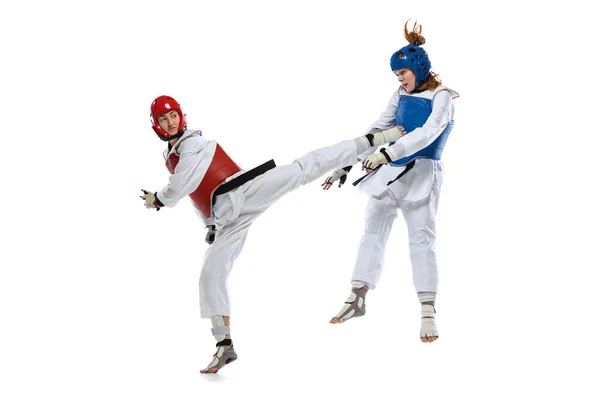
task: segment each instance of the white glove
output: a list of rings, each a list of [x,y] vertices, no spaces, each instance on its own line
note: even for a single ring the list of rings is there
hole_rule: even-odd
[[[368,170],[374,170],[379,166],[385,164],[387,164],[389,161],[383,152],[378,152],[368,157],[363,160],[363,167]]]
[[[340,187],[344,184],[347,179],[347,173],[351,170],[352,166],[347,167],[338,169],[334,171],[330,175],[321,186],[323,187],[323,190],[328,190],[335,182],[339,180],[339,184],[338,187]]]
[[[139,198],[142,198],[145,202],[145,207],[149,209],[155,209],[159,212],[160,208],[164,206],[158,199],[156,196],[156,193],[152,193],[146,190],[142,189],[141,189],[144,194]]]
[[[394,142],[406,134],[405,129],[401,126],[396,126],[386,129],[374,128],[366,135],[370,142],[371,146],[381,146],[386,144],[390,142]]]

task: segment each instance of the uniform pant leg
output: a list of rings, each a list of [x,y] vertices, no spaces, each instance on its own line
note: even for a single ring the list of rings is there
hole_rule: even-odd
[[[397,215],[396,201],[386,191],[382,196],[378,197],[370,196],[367,205],[365,219],[365,224],[363,236],[360,242],[358,253],[352,278],[353,281],[361,281],[367,283],[370,289],[374,289],[378,283],[382,272],[386,246],[390,232]]]
[[[308,153],[287,165],[279,166],[267,172],[248,183],[244,190],[248,209],[256,211],[263,211],[276,202],[279,198],[303,185],[314,181],[332,170],[356,163],[358,155],[356,142],[352,140],[346,140],[331,146],[318,149]]]
[[[227,282],[234,263],[243,248],[250,225],[256,216],[243,214],[237,218],[228,222],[218,231],[214,242],[209,247],[205,254],[204,260],[199,282],[201,318],[209,318],[216,315],[231,316],[230,301]]]
[[[433,184],[429,197],[417,203],[402,202],[400,207],[406,222],[408,231],[409,249],[413,273],[413,282],[417,292],[428,292],[437,293],[438,287],[438,270],[435,247],[436,241],[436,230],[435,219],[438,205],[439,195],[439,185]]]
[[[206,318],[216,315],[230,315],[230,308],[227,282],[233,263],[242,250],[249,228],[253,220],[284,195],[307,183],[311,182],[333,169],[354,164],[358,156],[357,143],[353,140],[345,140],[334,145],[310,152],[290,164],[275,168],[245,184],[242,188],[244,199],[243,213],[237,218],[226,223],[222,229],[217,230],[215,241],[206,252],[200,279],[200,299],[201,317]]]

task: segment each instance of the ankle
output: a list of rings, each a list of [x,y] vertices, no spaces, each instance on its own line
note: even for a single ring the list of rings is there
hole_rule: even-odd
[[[355,139],[355,143],[357,147],[357,154],[361,154],[363,153],[371,147],[372,147],[371,139],[368,138],[368,136],[362,136]]]
[[[435,305],[436,297],[436,293],[434,292],[418,292],[417,295],[418,295],[418,299],[421,304],[428,304]]]
[[[435,314],[436,314],[435,308],[433,304],[422,304],[421,307],[421,318],[423,319],[428,318],[426,319],[431,319],[435,318]]]
[[[366,282],[357,280],[353,280],[351,283],[352,285],[352,289],[365,289],[367,292],[369,289],[369,284]]]
[[[230,338],[226,338],[216,344],[216,347],[223,346],[231,346],[232,344],[232,340]]]

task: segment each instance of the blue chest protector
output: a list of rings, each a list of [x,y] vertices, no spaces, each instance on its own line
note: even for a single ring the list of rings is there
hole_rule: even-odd
[[[432,99],[409,96],[400,96],[396,114],[395,125],[402,125],[409,134],[415,129],[423,126],[432,112]],[[390,165],[395,166],[403,166],[418,158],[426,158],[436,160],[440,160],[442,152],[449,135],[453,128],[454,122],[450,121],[442,133],[428,146],[410,155],[391,162]]]

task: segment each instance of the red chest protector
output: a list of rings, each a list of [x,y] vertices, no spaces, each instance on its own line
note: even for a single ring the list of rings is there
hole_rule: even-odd
[[[201,212],[208,220],[212,215],[212,201],[214,192],[227,178],[242,170],[224,151],[219,144],[216,144],[215,152],[207,171],[204,176],[197,189],[189,195],[192,201]],[[170,173],[174,174],[175,169],[179,161],[179,156],[174,152],[169,154],[166,160],[166,166]]]

